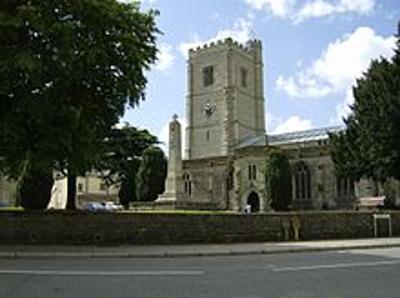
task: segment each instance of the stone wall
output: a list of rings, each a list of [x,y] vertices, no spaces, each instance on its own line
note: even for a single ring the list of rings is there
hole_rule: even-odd
[[[373,212],[307,212],[297,213],[245,214],[218,214],[206,213],[202,214],[156,213],[133,213],[95,214],[78,212],[9,213],[0,213],[0,244],[80,244],[112,245],[119,244],[169,244],[250,242],[294,240],[297,231],[300,240],[365,238],[374,236]],[[392,219],[392,228],[393,236],[400,236],[400,212],[390,212]]]

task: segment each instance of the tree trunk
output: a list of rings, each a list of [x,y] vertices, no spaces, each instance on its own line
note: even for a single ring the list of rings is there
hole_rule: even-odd
[[[69,169],[68,171],[67,182],[67,202],[66,209],[71,210],[77,209],[76,208],[76,183],[77,177],[75,173]]]

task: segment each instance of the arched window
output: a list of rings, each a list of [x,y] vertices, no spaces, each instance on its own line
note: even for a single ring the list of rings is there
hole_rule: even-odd
[[[354,196],[354,182],[352,179],[343,177],[337,177],[336,180],[336,187],[337,195],[339,198],[352,197]]]
[[[192,194],[192,183],[190,177],[191,176],[187,173],[186,172],[183,176],[184,186],[184,193],[189,196],[193,195]]]
[[[232,190],[234,186],[234,173],[233,169],[231,169],[228,174],[227,179],[227,188],[228,190]]]
[[[252,181],[257,180],[257,166],[254,164],[249,164],[248,167],[248,177],[249,181]]]
[[[298,200],[310,200],[311,198],[311,175],[310,171],[308,167],[304,162],[300,162],[294,167],[293,176],[294,183],[293,187],[294,189],[293,194],[295,195],[295,199]]]

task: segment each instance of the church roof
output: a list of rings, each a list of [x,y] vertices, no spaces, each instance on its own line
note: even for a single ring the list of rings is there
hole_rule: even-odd
[[[280,134],[270,135],[267,136],[268,142],[271,145],[279,145],[295,143],[299,143],[313,141],[323,140],[328,138],[328,133],[333,133],[338,131],[343,130],[343,126],[335,126],[331,127],[313,129],[309,130],[292,132]]]
[[[266,140],[265,136],[253,136],[246,138],[240,142],[240,144],[236,147],[241,148],[242,148],[250,146],[265,146],[266,142]]]

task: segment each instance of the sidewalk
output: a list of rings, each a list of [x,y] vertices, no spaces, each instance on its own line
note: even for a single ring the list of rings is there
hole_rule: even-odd
[[[273,254],[303,252],[309,252],[352,249],[392,247],[400,246],[400,238],[373,238],[371,239],[343,240],[315,241],[283,242],[249,243],[231,244],[187,245],[161,246],[115,246],[111,247],[93,246],[26,246],[0,245],[0,259],[9,258],[153,258],[176,257],[211,256],[251,255],[258,254]]]

